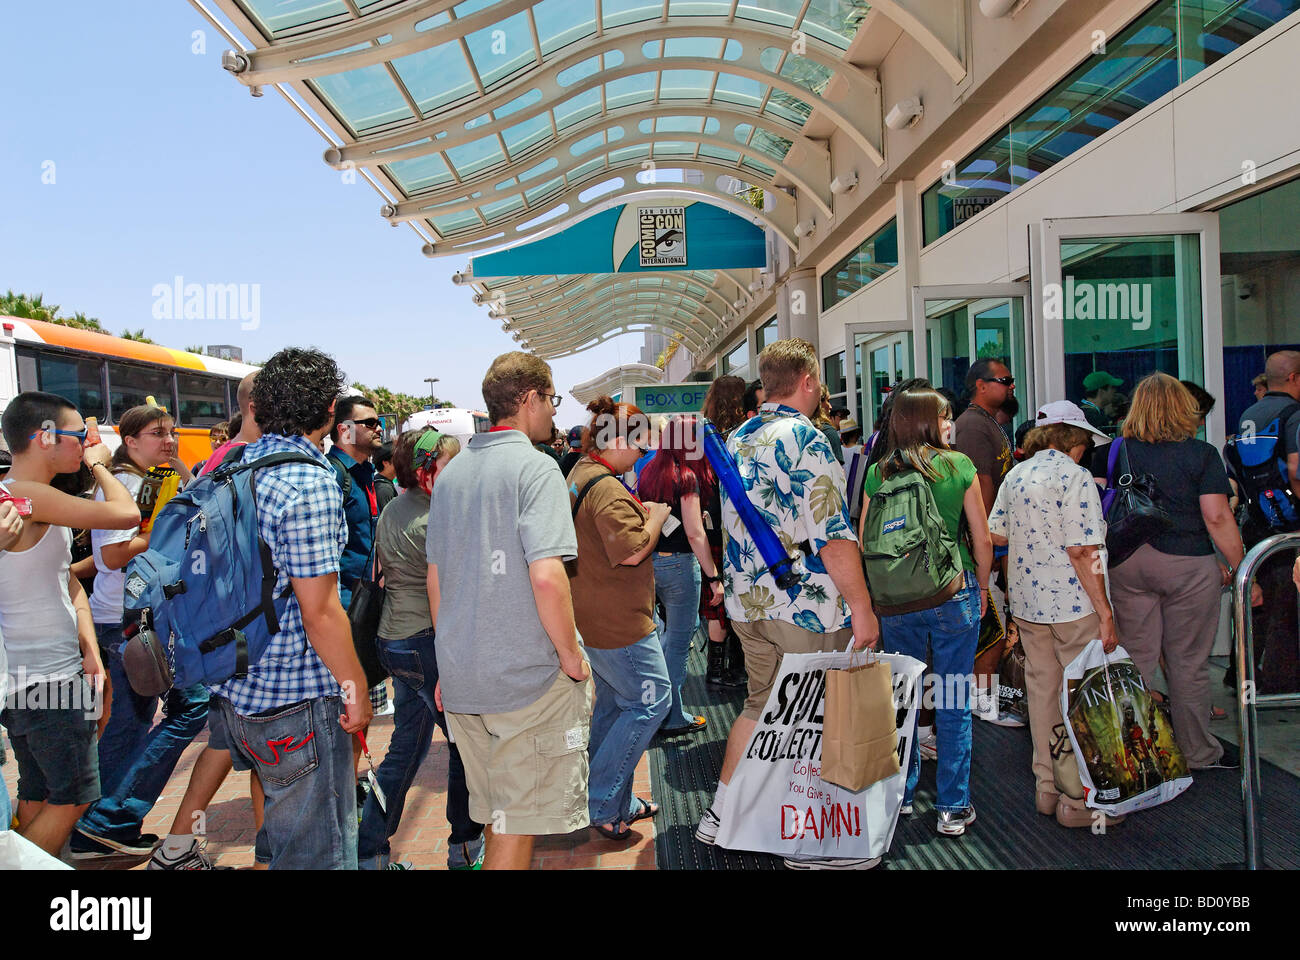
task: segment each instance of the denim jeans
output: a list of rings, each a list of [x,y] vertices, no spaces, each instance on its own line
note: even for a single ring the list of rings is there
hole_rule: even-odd
[[[653,633],[629,646],[615,649],[586,648],[596,684],[596,697],[590,732],[589,812],[592,824],[606,824],[628,819],[634,812],[632,789],[635,769],[653,736],[667,714],[670,696],[667,670],[658,634]]]
[[[389,748],[375,775],[387,800],[387,813],[381,810],[376,796],[372,792],[364,805],[358,836],[358,857],[363,869],[390,854],[389,839],[399,827],[407,793],[430,747],[435,723],[448,736],[444,714],[435,706],[434,691],[438,681],[434,631],[429,629],[403,639],[378,641],[379,658],[394,679],[394,726]],[[474,844],[483,835],[483,826],[471,819],[464,767],[457,746],[449,743],[448,782],[446,815],[451,828],[449,866],[461,866],[462,844]]]
[[[656,593],[664,605],[668,621],[661,634],[663,652],[671,689],[671,699],[663,726],[670,728],[682,727],[694,721],[694,715],[687,714],[683,707],[681,692],[686,673],[690,644],[698,626],[701,576],[698,562],[692,554],[681,553],[666,557],[657,555],[653,557]]]
[[[351,737],[338,722],[345,710],[341,697],[323,697],[290,704],[256,715],[240,716],[224,698],[214,698],[213,705],[221,711],[230,735],[232,756],[256,770],[265,794],[264,830],[270,851],[270,869],[357,869],[357,829],[355,777]]]
[[[120,625],[95,624],[112,685],[111,716],[98,745],[102,797],[83,816],[77,826],[94,835],[127,842],[139,835],[145,818],[164,789],[183,752],[207,723],[209,694],[201,683],[187,688],[172,688],[163,699],[164,718],[155,726],[153,722],[160,698],[139,696],[131,688],[121,659],[122,635]]]
[[[906,654],[926,663],[928,650],[934,674],[927,678],[926,691],[933,689],[935,700],[935,726],[937,742],[937,811],[960,811],[970,805],[969,778],[972,751],[971,740],[970,687],[980,623],[978,586],[972,573],[966,572],[964,587],[946,603],[934,608],[901,615],[881,617],[882,646],[886,652]],[[920,767],[919,740],[913,735],[904,799],[904,803],[912,802]]]

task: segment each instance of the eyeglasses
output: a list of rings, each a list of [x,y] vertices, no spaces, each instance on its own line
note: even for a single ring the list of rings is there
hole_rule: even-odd
[[[79,431],[72,431],[60,429],[52,429],[40,431],[29,436],[29,440],[35,439],[44,433],[62,436],[76,437],[80,443],[84,443],[88,434],[88,428],[84,428]]]
[[[1013,386],[1015,383],[1015,378],[1012,376],[1006,376],[1004,377],[992,377],[980,378],[985,382],[992,382],[1001,384],[1005,386]]]
[[[539,392],[538,396],[549,400],[553,408],[554,409],[558,409],[561,404],[563,398],[557,394],[547,394]]]
[[[372,430],[378,429],[382,424],[382,418],[374,417],[363,419],[357,419],[349,421],[356,425],[365,426]]]
[[[161,439],[179,439],[179,431],[175,429],[169,431],[163,430],[142,431],[142,434]]]

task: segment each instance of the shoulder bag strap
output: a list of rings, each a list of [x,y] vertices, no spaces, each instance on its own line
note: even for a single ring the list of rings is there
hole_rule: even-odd
[[[579,507],[592,487],[601,480],[614,475],[611,474],[600,474],[587,482],[579,492],[572,509],[572,517],[576,518]]]

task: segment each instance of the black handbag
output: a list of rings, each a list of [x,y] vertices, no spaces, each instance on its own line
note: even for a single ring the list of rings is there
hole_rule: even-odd
[[[1110,567],[1117,566],[1129,558],[1139,547],[1172,527],[1171,519],[1161,505],[1161,497],[1154,478],[1148,474],[1135,474],[1130,464],[1128,447],[1120,440],[1115,440],[1121,445],[1118,456],[1119,477],[1115,480],[1113,465],[1108,478],[1108,486],[1115,492],[1106,511],[1107,530],[1106,541]]]
[[[374,545],[368,559],[366,570],[354,586],[348,613],[355,650],[366,677],[367,689],[372,688],[385,680],[389,674],[380,661],[377,644],[378,632],[386,590],[378,581],[377,559]]]

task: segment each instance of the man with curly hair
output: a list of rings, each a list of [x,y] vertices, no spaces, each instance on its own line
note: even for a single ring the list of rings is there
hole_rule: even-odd
[[[210,714],[212,740],[228,747],[236,769],[256,769],[265,793],[263,836],[273,869],[357,869],[357,823],[352,738],[372,717],[364,673],[353,648],[349,621],[340,600],[338,577],[347,534],[340,489],[319,445],[333,423],[334,403],[345,381],[333,359],[314,349],[285,348],[270,358],[253,383],[252,402],[263,435],[244,450],[245,462],[276,454],[297,454],[311,459],[259,469],[255,478],[258,530],[269,549],[276,574],[275,595],[290,595],[278,628],[263,657],[242,676],[213,687]]]

